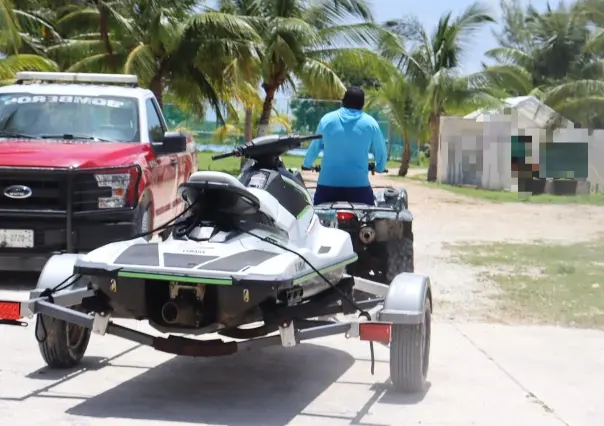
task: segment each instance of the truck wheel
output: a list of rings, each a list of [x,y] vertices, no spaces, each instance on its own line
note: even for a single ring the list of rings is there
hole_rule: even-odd
[[[411,234],[410,238],[394,239],[387,242],[387,255],[386,280],[388,284],[399,274],[403,272],[414,273],[414,257],[413,238]]]
[[[137,207],[137,211],[135,217],[135,234],[138,235],[143,234],[149,232],[153,229],[152,212],[152,203],[142,203]],[[152,235],[147,235],[142,237],[148,241],[152,238]]]
[[[415,393],[424,391],[429,365],[431,330],[431,306],[429,298],[426,296],[425,303],[424,321],[420,324],[409,325],[397,324],[393,324],[392,329],[392,339],[390,345],[390,375],[393,386],[396,391],[408,393]]]
[[[88,346],[91,334],[89,329],[54,318],[43,315],[39,315],[36,331],[41,333],[39,347],[42,356],[49,368],[56,369],[64,369],[76,366],[82,359]]]

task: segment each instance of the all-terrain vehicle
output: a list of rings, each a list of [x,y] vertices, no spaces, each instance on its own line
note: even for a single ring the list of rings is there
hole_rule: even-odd
[[[344,269],[358,259],[349,235],[340,229],[323,226],[314,211],[310,194],[295,175],[286,173],[280,155],[299,146],[303,140],[321,137],[316,135],[304,138],[297,136],[269,136],[255,139],[229,153],[217,155],[214,159],[236,156],[247,156],[250,160],[238,179],[225,173],[206,171],[194,173],[178,190],[187,207],[181,216],[162,231],[160,241],[148,241],[143,237],[109,244],[85,254],[63,254],[52,257],[45,266],[30,300],[25,302],[0,301],[0,319],[9,324],[22,324],[21,318],[38,314],[35,331],[43,358],[51,368],[64,368],[76,365],[85,354],[91,331],[101,334],[110,333],[172,354],[194,356],[213,356],[228,355],[257,346],[276,345],[293,346],[304,340],[339,333],[390,346],[391,378],[395,388],[404,391],[420,391],[425,383],[429,360],[432,295],[428,276],[400,273],[387,285],[346,274]],[[144,320],[162,333],[174,333],[167,338],[149,335],[112,323],[111,317]],[[317,320],[321,317],[360,312],[362,318],[354,321]],[[191,339],[173,334],[204,335],[213,333],[232,339]],[[352,292],[355,288],[374,295],[372,299],[359,302],[353,300]]]
[[[347,266],[347,274],[376,281],[387,285],[399,274],[405,272],[414,273],[414,257],[412,224],[413,218],[412,214],[408,209],[408,196],[406,190],[386,186],[384,187],[374,187],[375,204],[371,205],[360,203],[339,202],[318,204],[314,206],[315,211],[325,226],[335,226],[349,234],[358,260]],[[369,163],[369,172],[375,174],[375,163]],[[314,166],[311,170],[320,172],[322,166]]]

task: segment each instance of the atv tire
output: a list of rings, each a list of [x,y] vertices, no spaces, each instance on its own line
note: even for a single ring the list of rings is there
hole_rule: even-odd
[[[399,274],[403,272],[414,273],[414,259],[413,236],[400,239],[394,239],[387,242],[387,251],[386,280],[388,284]]]
[[[91,334],[91,330],[86,328],[44,315],[39,315],[37,320],[36,329],[36,335],[39,341],[39,349],[42,356],[47,365],[52,369],[67,369],[75,366],[80,362],[84,355],[88,346]],[[72,308],[78,310],[78,307]]]
[[[426,295],[424,317],[422,323],[410,325],[404,324],[392,324],[392,339],[390,345],[390,375],[393,387],[397,391],[407,393],[416,393],[424,391],[426,383],[429,365],[431,329],[431,305],[430,300]]]

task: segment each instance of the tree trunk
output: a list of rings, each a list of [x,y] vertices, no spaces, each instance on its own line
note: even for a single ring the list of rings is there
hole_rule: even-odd
[[[409,168],[411,156],[410,148],[409,136],[407,131],[403,131],[403,150],[401,160],[401,164],[397,175],[403,177],[407,175]]]
[[[244,131],[244,143],[249,141],[253,139],[253,110],[250,108],[245,108]],[[240,164],[240,170],[242,169],[246,161],[245,157],[241,157]]]
[[[108,55],[108,62],[110,68],[114,73],[118,71],[115,57],[114,53],[109,37],[109,28],[107,14],[105,6],[101,0],[97,0],[96,5],[99,11],[100,38],[104,46],[105,50]]]
[[[430,113],[429,120],[430,144],[430,159],[428,171],[427,176],[427,181],[432,182],[436,181],[437,177],[438,160],[439,142],[440,135],[439,116],[438,111],[434,111]]]
[[[392,125],[389,119],[388,122],[388,136],[387,141],[388,139],[387,152],[387,160],[390,161],[392,154],[393,143],[392,136]]]
[[[247,142],[253,139],[253,110],[250,108],[246,108],[245,110],[244,129],[244,141]]]
[[[273,102],[276,91],[276,86],[268,83],[263,83],[263,88],[265,92],[265,97],[262,110],[259,121],[258,130],[257,136],[265,136],[268,130],[268,128],[273,106]]]
[[[152,79],[150,83],[150,89],[156,97],[159,106],[163,111],[163,75],[159,71]]]

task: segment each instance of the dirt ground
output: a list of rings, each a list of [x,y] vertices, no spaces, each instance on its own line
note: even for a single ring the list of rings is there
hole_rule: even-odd
[[[377,175],[371,177],[372,185],[390,185],[406,188],[409,198],[409,206],[414,216],[415,260],[415,271],[430,275],[435,297],[435,316],[441,319],[457,321],[492,320],[501,316],[496,313],[498,308],[492,297],[497,291],[491,283],[478,279],[479,270],[453,260],[451,252],[444,247],[447,243],[474,242],[507,242],[528,243],[537,241],[559,243],[575,243],[589,240],[604,232],[604,206],[513,203],[493,203],[459,195],[414,181],[394,179]],[[317,178],[315,174],[305,175],[306,182],[312,186]]]

